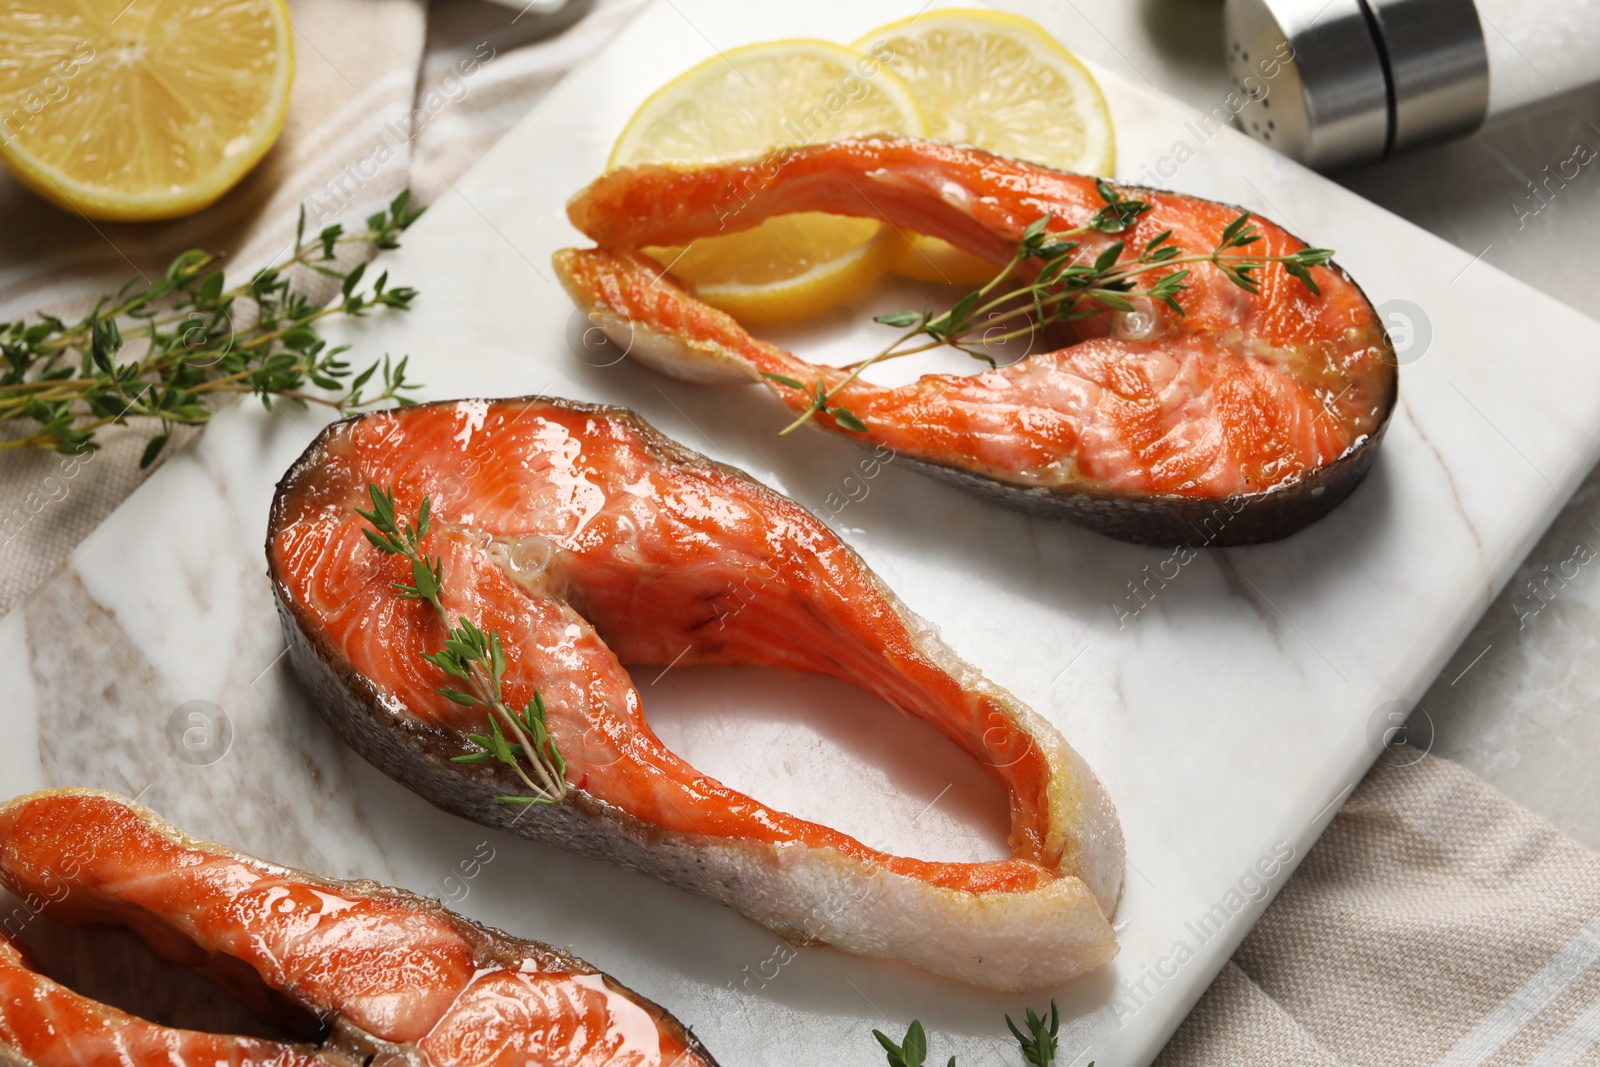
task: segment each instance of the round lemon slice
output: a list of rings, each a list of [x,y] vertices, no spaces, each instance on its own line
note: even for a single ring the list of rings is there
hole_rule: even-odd
[[[648,98],[625,127],[611,155],[611,166],[649,162],[693,164],[763,155],[775,149],[877,132],[925,134],[926,121],[906,86],[875,59],[822,40],[792,39],[732,49],[681,74]],[[748,323],[774,322],[814,313],[859,293],[898,261],[908,244],[895,229],[876,221],[811,213],[777,216],[747,231],[697,240],[683,248],[647,249],[675,275],[692,283],[698,297]]]
[[[928,137],[938,140],[964,144],[1065,171],[1110,176],[1115,165],[1115,142],[1109,110],[1096,80],[1073,55],[1037,24],[1018,16],[977,9],[937,9],[873,30],[855,43],[856,51],[886,57],[886,66],[908,84],[929,123]],[[986,282],[997,268],[934,238],[917,235],[895,271],[921,280]]]
[[[279,136],[287,111],[295,64],[290,21],[282,0],[12,0],[0,6],[0,156],[22,183],[53,202],[94,218],[128,221],[168,218],[191,213],[219,199],[257,163]]]

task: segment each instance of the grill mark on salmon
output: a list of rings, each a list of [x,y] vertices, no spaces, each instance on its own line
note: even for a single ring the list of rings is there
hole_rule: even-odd
[[[64,922],[126,926],[164,959],[197,968],[268,1018],[275,1000],[292,1004],[332,1026],[328,1043],[320,1047],[166,1028],[80,996],[33,970],[17,944],[0,938],[0,1061],[34,1067],[76,1067],[89,1064],[296,1067],[353,1067],[366,1061],[390,1067],[498,1067],[533,1062],[559,1067],[716,1067],[692,1034],[661,1008],[570,955],[481,926],[425,898],[367,881],[337,881],[282,867],[182,833],[133,801],[99,790],[63,789],[27,795],[0,806],[0,883]]]
[[[921,469],[1033,513],[1067,518],[1124,540],[1169,544],[1244,544],[1283,537],[1327,513],[1365,478],[1391,414],[1397,391],[1397,361],[1381,320],[1359,287],[1337,266],[1312,268],[1320,297],[1272,265],[1259,273],[1260,295],[1244,292],[1211,263],[1195,263],[1181,315],[1159,304],[1144,309],[1152,328],[1127,337],[1124,316],[1104,312],[1079,324],[1075,343],[975,375],[929,374],[910,384],[888,388],[858,379],[840,390],[835,402],[866,422],[866,433],[847,431],[825,413],[811,423],[869,447],[890,447]],[[1104,205],[1092,178],[1065,174],[973,149],[911,139],[866,138],[786,150],[769,159],[685,168],[645,165],[608,171],[568,203],[569,218],[600,248],[556,252],[554,265],[573,301],[638,361],[665,374],[700,383],[758,382],[793,412],[805,411],[812,399],[764,374],[835,387],[846,372],[813,364],[752,336],[729,316],[700,302],[636,249],[746,229],[780,213],[816,211],[883,219],[905,229],[937,236],[1000,265],[1009,261],[1028,224],[1051,212],[1053,232],[1083,225]],[[1182,194],[1127,188],[1152,206],[1127,233],[1077,236],[1086,261],[1118,239],[1135,249],[1166,229],[1184,255],[1208,254],[1239,209]],[[1272,221],[1251,216],[1262,237],[1243,254],[1281,257],[1306,246]]]
[[[959,659],[814,515],[745,475],[671,442],[629,411],[544,398],[426,404],[356,417],[328,427],[279,483],[266,545],[271,576],[297,674],[328,721],[365,757],[445,810],[646,873],[720,901],[797,942],[825,941],[851,952],[902,959],[935,973],[991,988],[1019,991],[1049,986],[1099,966],[1116,952],[1110,923],[1122,886],[1122,837],[1114,809],[1094,774],[1049,724]],[[1001,782],[1009,794],[1012,858],[990,863],[932,862],[881,853],[836,830],[772,809],[695,770],[656,738],[624,662],[647,667],[696,664],[774,666],[841,678],[936,726]],[[446,609],[502,636],[507,653],[506,700],[518,708],[540,691],[553,735],[569,762],[567,800],[526,811],[492,800],[518,789],[508,769],[454,764],[483,718],[435,693],[444,676],[421,656],[443,644],[443,628],[425,606],[395,597],[390,583],[408,578],[407,564],[367,546],[354,507],[365,505],[368,483],[392,488],[402,515],[431,498],[433,520],[425,551],[442,559]]]

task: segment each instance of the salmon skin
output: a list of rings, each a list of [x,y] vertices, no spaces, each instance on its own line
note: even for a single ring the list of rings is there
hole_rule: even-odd
[[[1148,300],[1132,315],[1107,309],[1076,325],[1075,343],[974,375],[931,374],[896,388],[855,379],[831,400],[866,423],[863,432],[820,412],[811,423],[871,448],[891,447],[913,466],[1030,513],[1066,518],[1119,539],[1156,544],[1235,545],[1282,538],[1325,514],[1354,490],[1370,468],[1397,397],[1397,361],[1379,316],[1356,284],[1334,265],[1311,268],[1319,296],[1273,264],[1258,273],[1259,296],[1238,287],[1214,263],[1198,262],[1181,297],[1184,314]],[[698,300],[635,250],[746,229],[774,215],[810,210],[881,219],[904,229],[934,235],[998,264],[1009,262],[1030,223],[1050,214],[1047,233],[1085,226],[1106,204],[1094,178],[1065,174],[969,148],[912,139],[866,138],[786,150],[770,159],[684,168],[644,165],[608,171],[568,203],[569,219],[600,247],[556,252],[554,265],[573,301],[634,359],[663,373],[699,383],[760,383],[793,412],[805,412],[818,381],[832,391],[846,377],[843,369],[818,366],[752,336],[733,319]],[[1136,250],[1166,230],[1182,255],[1208,255],[1240,209],[1175,193],[1124,187],[1121,192],[1151,205],[1128,232],[1076,236],[1085,263],[1119,240]],[[1251,216],[1262,239],[1235,255],[1286,256],[1307,246],[1267,219]]]
[[[816,516],[743,474],[669,441],[628,410],[536,397],[412,406],[336,422],[321,434],[277,487],[267,542],[271,576],[297,676],[333,727],[372,763],[447,811],[645,873],[722,902],[796,942],[826,942],[853,953],[898,958],[934,973],[1004,991],[1049,987],[1105,963],[1116,951],[1110,923],[1122,886],[1123,844],[1116,813],[1095,775],[1049,724],[959,659]],[[929,862],[881,853],[835,830],[769,808],[696,770],[665,747],[648,726],[639,692],[622,663],[658,668],[699,664],[772,666],[839,677],[933,724],[981,763],[1009,792],[1012,858],[986,863]],[[367,546],[355,507],[367,505],[368,483],[392,488],[400,515],[414,515],[427,497],[433,520],[423,551],[442,560],[444,606],[505,641],[507,704],[521,708],[538,690],[567,768],[564,802],[525,809],[493,799],[520,789],[500,764],[456,764],[483,713],[454,705],[435,691],[447,679],[422,657],[443,645],[444,628],[428,606],[397,598],[390,584],[408,580],[410,565]]]
[[[87,999],[35,972],[15,942],[0,936],[0,1062],[28,1067],[234,1065],[238,1067],[514,1067],[716,1067],[696,1038],[666,1011],[571,955],[482,926],[426,898],[366,881],[335,881],[273,864],[188,836],[131,800],[99,790],[61,789],[24,796],[0,806],[0,882],[31,905],[65,922],[126,926],[162,958],[196,968],[273,1022],[286,1008],[329,1029],[322,1046],[169,1029]]]

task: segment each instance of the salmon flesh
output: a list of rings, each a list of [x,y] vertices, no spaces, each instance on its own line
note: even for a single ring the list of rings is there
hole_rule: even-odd
[[[328,1033],[319,1045],[166,1028],[79,995],[34,970],[19,943],[0,933],[0,1063],[22,1067],[361,1067],[716,1067],[696,1038],[666,1011],[569,954],[481,926],[426,898],[366,881],[335,881],[271,863],[186,835],[133,801],[98,790],[62,789],[23,796],[0,806],[0,881],[29,907],[66,922],[126,926],[163,959],[194,967],[272,1022],[293,1015]]]
[[[1397,361],[1380,317],[1357,285],[1336,265],[1310,268],[1320,296],[1273,264],[1258,271],[1259,294],[1248,293],[1213,262],[1196,262],[1179,310],[1144,299],[1129,313],[1089,302],[1099,312],[1075,324],[1073,342],[973,375],[933,374],[894,388],[855,379],[830,400],[866,424],[864,431],[819,412],[811,424],[871,448],[891,448],[914,466],[1031,513],[1064,517],[1120,539],[1158,544],[1231,545],[1281,538],[1320,517],[1349,495],[1368,472],[1397,397]],[[772,216],[808,210],[879,219],[906,230],[936,236],[999,265],[1011,260],[1028,226],[1048,214],[1048,234],[1084,226],[1106,205],[1095,178],[1066,174],[972,149],[913,139],[866,138],[785,150],[766,159],[689,167],[633,166],[607,172],[568,203],[569,218],[598,248],[557,252],[555,266],[572,300],[632,358],[666,374],[699,383],[760,383],[794,413],[809,408],[815,383],[838,388],[847,371],[813,364],[752,336],[731,317],[707,306],[637,250],[747,229]],[[1129,231],[1077,235],[1079,260],[1090,263],[1116,241],[1138,250],[1167,230],[1181,255],[1209,255],[1240,209],[1177,193],[1122,187],[1120,193],[1151,205]],[[1233,255],[1284,256],[1307,247],[1271,220],[1250,216],[1261,239]],[[1039,263],[1017,268],[1031,279]]]
[[[271,577],[297,675],[332,726],[368,760],[445,810],[648,874],[719,901],[797,942],[823,941],[854,953],[897,958],[938,974],[998,990],[1024,991],[1053,985],[1103,964],[1116,950],[1110,923],[1122,886],[1123,844],[1117,816],[1099,781],[1052,726],[958,658],[817,517],[742,473],[675,444],[628,410],[543,398],[426,404],[359,416],[326,428],[277,487],[267,543]],[[834,676],[930,722],[973,757],[1009,792],[1012,857],[998,862],[932,862],[881,853],[833,829],[770,808],[696,770],[661,744],[624,665],[756,665]],[[505,642],[507,704],[520,708],[539,692],[566,767],[566,800],[528,810],[493,799],[520,789],[501,765],[453,763],[484,724],[483,711],[455,705],[436,691],[448,679],[422,656],[443,646],[445,630],[429,606],[397,597],[390,584],[410,579],[409,563],[368,546],[356,507],[367,507],[369,483],[392,488],[400,515],[415,515],[426,497],[433,511],[424,551],[442,561],[444,607]]]

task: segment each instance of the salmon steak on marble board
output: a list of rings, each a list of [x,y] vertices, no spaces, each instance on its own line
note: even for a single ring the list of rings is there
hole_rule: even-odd
[[[797,943],[825,942],[852,953],[894,958],[963,982],[1014,993],[1052,986],[1102,965],[1117,951],[1110,920],[1123,887],[1123,837],[1114,807],[1094,773],[1049,723],[960,659],[819,518],[743,473],[674,443],[627,409],[537,397],[415,405],[346,419],[325,429],[279,483],[266,540],[271,579],[299,682],[335,730],[362,756],[442,809],[653,876],[723,903]],[[1008,791],[1011,858],[990,862],[934,862],[882,853],[839,831],[775,810],[697,770],[659,741],[626,665],[762,665],[840,678],[937,727]],[[526,778],[481,750],[502,743],[487,735],[484,707],[442,693],[458,683],[431,658],[468,624],[500,645],[505,705],[539,709],[538,730],[548,729],[557,790],[529,809]],[[421,518],[418,563],[379,550],[368,515],[381,486],[396,514]],[[437,606],[396,593],[420,576],[437,584]]]
[[[694,165],[635,165],[610,170],[569,201],[569,220],[599,247],[557,251],[554,264],[572,300],[631,358],[666,375],[701,384],[760,383],[793,414],[869,448],[890,448],[911,465],[1029,513],[1069,519],[1118,539],[1155,544],[1235,545],[1280,539],[1323,516],[1356,488],[1370,468],[1397,398],[1398,376],[1393,346],[1373,305],[1325,249],[1312,249],[1273,222],[1209,200],[1064,173],[970,148],[911,138],[866,138],[783,149],[761,159]],[[1005,285],[949,308],[945,319],[905,311],[885,324],[924,330],[917,339],[959,344],[982,359],[984,337],[1005,337],[1036,311],[1050,329],[1028,334],[1025,357],[968,375],[927,373],[908,385],[882,386],[857,375],[863,368],[821,366],[752,336],[732,317],[702,302],[661,268],[673,250],[698,238],[746,230],[775,215],[816,211],[884,220],[905,231],[935,236],[1005,269]]]
[[[20,942],[0,933],[0,1063],[22,1067],[216,1067],[505,1067],[534,1063],[551,1067],[716,1067],[697,1039],[666,1011],[570,954],[482,926],[423,897],[367,881],[339,881],[266,862],[229,848],[190,837],[132,800],[96,789],[60,789],[23,796],[0,806],[0,882],[32,909],[65,923],[119,926],[136,933],[159,958],[196,969],[285,1034],[306,1036],[300,1043],[169,1028],[89,999],[37,972]]]

